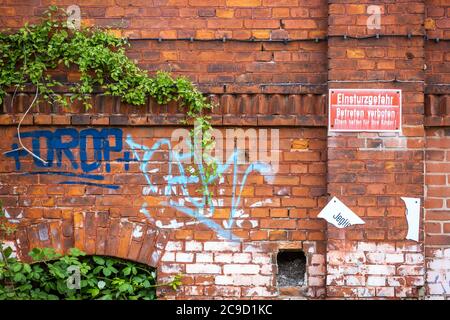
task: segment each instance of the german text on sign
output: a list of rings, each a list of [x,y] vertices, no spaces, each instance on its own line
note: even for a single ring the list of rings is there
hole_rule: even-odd
[[[399,132],[401,129],[401,90],[393,89],[330,89],[329,94],[329,131],[339,131],[343,132],[348,131],[390,132]]]

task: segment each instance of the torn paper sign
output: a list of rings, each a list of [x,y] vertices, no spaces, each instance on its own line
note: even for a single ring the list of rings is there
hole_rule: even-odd
[[[400,197],[405,202],[406,208],[406,215],[408,226],[408,232],[405,239],[413,240],[417,242],[419,241],[419,232],[420,210],[420,198],[416,198]]]
[[[359,224],[364,224],[365,222],[337,198],[333,197],[329,203],[325,206],[319,214],[318,217],[324,219],[335,226],[339,228],[345,228],[352,225]]]

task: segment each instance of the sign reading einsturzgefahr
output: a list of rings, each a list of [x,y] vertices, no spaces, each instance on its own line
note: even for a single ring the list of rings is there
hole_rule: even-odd
[[[328,126],[329,132],[401,132],[401,108],[402,98],[400,89],[329,89],[329,122]]]

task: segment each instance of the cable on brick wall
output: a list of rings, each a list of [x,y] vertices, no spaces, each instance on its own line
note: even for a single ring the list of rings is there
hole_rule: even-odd
[[[317,43],[325,41],[332,38],[340,38],[346,40],[365,40],[370,39],[393,38],[405,38],[409,39],[416,38],[422,38],[427,41],[433,41],[437,43],[444,41],[450,41],[450,38],[433,38],[426,35],[412,34],[375,34],[371,35],[362,36],[342,35],[329,35],[324,37],[291,39],[287,38],[283,39],[258,39],[254,38],[244,39],[229,38],[225,37],[221,38],[201,39],[192,37],[176,38],[147,37],[137,38],[128,38],[129,42],[138,41],[156,41],[160,43],[165,42],[181,41],[196,42],[232,42],[255,43],[283,43],[285,44],[297,42],[313,42]]]

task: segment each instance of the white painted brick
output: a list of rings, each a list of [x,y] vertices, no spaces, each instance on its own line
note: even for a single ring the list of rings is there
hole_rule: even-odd
[[[440,295],[445,294],[445,292],[444,287],[440,284],[430,284],[428,285],[429,293],[432,295]]]
[[[367,273],[371,275],[393,275],[395,272],[395,266],[385,265],[367,265]]]
[[[399,252],[421,252],[421,246],[418,244],[413,244],[411,245],[398,245],[397,248]]]
[[[409,281],[411,282],[411,285],[416,286],[423,286],[424,284],[424,280],[425,280],[423,276],[416,276],[414,277],[409,277]]]
[[[177,253],[176,254],[176,261],[179,262],[184,262],[186,263],[193,262],[194,258],[194,254],[193,253],[189,253],[179,252]]]
[[[384,263],[386,258],[386,254],[385,253],[377,252],[370,252],[366,254],[367,262],[370,263],[379,264]]]
[[[220,274],[221,272],[221,267],[217,265],[213,264],[200,264],[196,263],[198,264],[187,264],[186,267],[186,273],[199,274]]]
[[[252,288],[246,289],[243,291],[243,295],[249,297],[268,297],[275,296],[277,293],[274,291],[270,291],[265,287],[254,287]]]
[[[403,298],[407,297],[411,297],[412,295],[412,289],[408,287],[399,287],[395,288],[395,293],[396,297]]]
[[[365,251],[372,252],[376,251],[377,247],[378,246],[374,243],[360,242],[357,245],[358,251]]]
[[[327,270],[328,274],[339,275],[343,274],[342,273],[342,267],[340,266],[333,266],[327,265]]]
[[[396,249],[395,246],[385,243],[381,243],[377,244],[377,252],[392,253],[396,253]]]
[[[175,260],[175,253],[173,252],[168,252],[166,251],[163,256],[162,255],[161,261],[166,262],[174,262]]]
[[[221,252],[225,252],[229,251],[234,252],[239,252],[240,250],[240,243],[230,242],[229,242],[209,241],[211,242],[205,242],[204,245],[204,250],[206,251]]]
[[[423,267],[413,266],[401,265],[403,266],[398,267],[397,271],[399,275],[405,276],[406,275],[423,275],[424,273],[424,269]]]
[[[444,248],[443,255],[445,257],[450,257],[450,248],[446,248],[445,250]]]
[[[177,264],[162,264],[161,269],[162,272],[165,273],[181,273],[183,270],[183,265]]]
[[[271,263],[271,258],[269,255],[257,253],[253,253],[252,256],[252,262],[256,264],[267,264]]]
[[[186,251],[202,251],[202,243],[197,241],[186,241],[185,245]]]
[[[261,246],[245,244],[244,247],[243,252],[255,253],[259,253],[264,252],[264,250]]]
[[[428,268],[430,269],[437,270],[448,269],[450,265],[449,263],[450,261],[445,259],[434,259],[429,262],[428,263]]]
[[[252,286],[253,284],[253,276],[249,275],[233,275],[232,278],[232,283],[233,285],[242,286]]]
[[[388,286],[393,287],[398,287],[402,286],[402,283],[404,283],[404,278],[395,276],[391,277],[389,277],[387,278]]]
[[[272,285],[272,280],[273,280],[272,276],[254,275],[233,275],[233,283],[234,285],[243,286],[268,286]]]
[[[273,282],[273,276],[256,275],[252,277],[252,281],[253,285],[258,286],[271,286]]]
[[[203,294],[203,287],[201,286],[185,286],[185,295],[190,296],[202,296]]]
[[[179,242],[173,241],[169,241],[166,246],[165,250],[168,251],[181,251],[182,249],[182,242],[178,241]]]
[[[439,272],[430,270],[428,270],[426,274],[426,281],[429,283],[436,283],[440,281],[442,276],[444,275]]]
[[[338,286],[342,286],[345,284],[344,280],[344,276],[341,274],[328,274],[326,278],[326,284],[329,285]]]
[[[215,277],[215,284],[218,285],[232,285],[233,283],[233,278],[230,276],[226,276],[220,275]]]
[[[216,286],[214,292],[214,296],[236,297],[239,297],[241,294],[241,289],[242,288],[238,287],[220,286]]]
[[[265,265],[261,266],[261,270],[260,273],[264,275],[272,275],[274,271],[273,272],[273,267],[274,266],[266,264],[268,265]]]
[[[377,286],[375,287],[385,286],[386,284],[386,277],[374,276],[369,276],[367,279],[367,285],[370,286]]]
[[[211,253],[196,253],[196,262],[205,263],[213,262],[213,254]]]
[[[365,254],[362,252],[350,252],[352,253],[347,253],[345,256],[345,262],[348,263],[364,263],[366,260]]]
[[[219,253],[214,255],[214,260],[215,262],[224,263],[232,263],[233,259],[233,255],[230,253]]]
[[[377,288],[376,291],[376,295],[379,297],[394,297],[395,295],[395,289],[392,287],[384,287],[382,288]]]
[[[327,261],[329,265],[340,265],[344,263],[345,259],[345,253],[340,251],[331,251],[327,253]]]
[[[423,263],[424,259],[423,254],[419,253],[407,253],[405,256],[406,264],[419,264]]]
[[[402,263],[404,261],[404,257],[403,254],[399,253],[389,253],[387,254],[386,255],[386,262],[389,263]]]
[[[346,284],[349,286],[364,286],[365,284],[365,277],[363,276],[347,276],[346,279]]]
[[[369,298],[375,296],[375,288],[357,288],[357,293],[358,297]]]
[[[245,264],[230,264],[228,265],[224,265],[224,274],[258,274],[261,268],[257,265]]]
[[[359,265],[344,265],[341,269],[342,272],[347,275],[355,275],[359,273],[365,273],[365,265],[361,264]]]
[[[233,255],[233,262],[236,263],[247,263],[251,262],[251,254],[249,253],[238,253]]]
[[[432,251],[432,255],[436,258],[440,258],[444,257],[444,250],[442,249],[435,249]],[[449,252],[450,254],[450,249]]]

